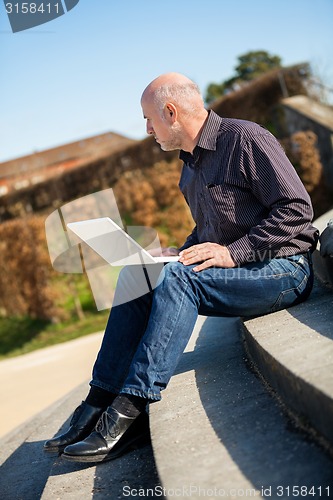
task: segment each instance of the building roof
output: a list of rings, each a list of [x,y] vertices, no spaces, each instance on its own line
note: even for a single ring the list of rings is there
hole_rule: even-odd
[[[53,148],[33,153],[33,154],[24,156],[0,163],[0,179],[7,179],[11,177],[24,176],[37,170],[59,165],[66,162],[87,158],[96,158],[110,154],[125,146],[132,144],[134,140],[125,137],[111,132],[102,134],[83,139]]]
[[[303,95],[299,95],[287,98],[282,100],[282,104],[287,107],[297,112],[302,114],[311,119],[319,123],[323,126],[327,128],[333,133],[333,111],[332,107],[323,104],[313,100],[307,96]]]

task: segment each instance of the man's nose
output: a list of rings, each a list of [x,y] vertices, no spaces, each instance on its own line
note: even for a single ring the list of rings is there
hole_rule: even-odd
[[[152,135],[154,132],[153,128],[150,123],[147,122],[146,129],[148,135]]]

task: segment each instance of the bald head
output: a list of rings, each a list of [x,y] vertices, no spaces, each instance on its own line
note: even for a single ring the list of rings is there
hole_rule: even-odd
[[[187,114],[193,114],[198,112],[204,108],[203,100],[198,86],[191,80],[185,76],[179,73],[166,73],[156,78],[147,86],[142,95],[142,101],[149,99],[153,102],[157,109],[162,112],[166,104],[170,102],[178,107],[178,109]]]
[[[141,102],[144,116],[147,121],[147,133],[153,135],[164,150],[183,149],[187,151],[192,151],[197,142],[208,113],[204,106],[203,100],[198,86],[184,75],[177,73],[167,73],[158,77],[147,86],[142,95]]]

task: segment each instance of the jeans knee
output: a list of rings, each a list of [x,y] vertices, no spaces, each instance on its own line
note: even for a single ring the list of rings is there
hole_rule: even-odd
[[[165,265],[163,271],[164,277],[168,279],[171,277],[175,277],[180,275],[183,267],[184,267],[183,264],[182,264],[178,262],[170,262],[166,264]]]
[[[165,284],[172,284],[182,282],[188,282],[191,277],[190,273],[194,274],[188,266],[184,266],[181,262],[170,262],[165,265],[163,271],[162,270],[159,280],[160,284],[163,280]]]

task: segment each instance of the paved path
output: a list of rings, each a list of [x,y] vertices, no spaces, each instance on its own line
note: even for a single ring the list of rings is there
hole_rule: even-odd
[[[93,364],[102,339],[102,333],[96,333],[87,336],[6,360],[0,361],[0,399],[1,403],[0,422],[0,438],[4,435],[49,406],[54,402],[71,391],[87,379],[87,390]]]

